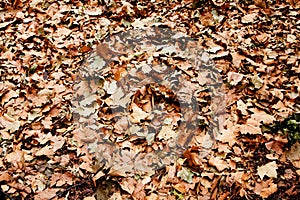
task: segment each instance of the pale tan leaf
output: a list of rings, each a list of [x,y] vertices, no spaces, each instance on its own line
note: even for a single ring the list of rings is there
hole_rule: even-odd
[[[243,79],[244,75],[239,73],[234,72],[230,72],[228,73],[228,77],[227,79],[230,84],[234,86],[238,84]]]
[[[276,162],[277,161],[273,161],[269,163],[268,163],[265,165],[258,167],[257,169],[259,177],[262,179],[264,178],[264,176],[270,177],[277,178],[277,171],[276,171],[278,168]]]
[[[167,140],[171,138],[175,138],[176,136],[176,132],[172,130],[172,126],[170,125],[164,125],[161,130],[157,136],[157,138],[161,140],[162,139]]]
[[[131,116],[131,120],[133,123],[137,123],[141,121],[139,120],[143,120],[147,118],[150,114],[145,112],[135,104],[133,104],[132,107],[132,114],[129,116]]]
[[[96,198],[92,196],[88,197],[84,197],[84,199],[82,200],[96,200]]]
[[[254,22],[255,17],[256,19],[257,13],[251,13],[253,14],[248,14],[242,17],[241,22],[244,23],[249,23]]]
[[[135,189],[135,185],[136,181],[135,180],[131,178],[127,178],[127,179],[121,182],[120,184],[121,188],[130,194],[134,194],[133,193]]]
[[[219,157],[212,157],[209,159],[209,163],[211,166],[215,166],[216,167],[219,172],[220,170],[220,172],[229,167],[226,161],[223,160]]]
[[[46,156],[50,156],[54,154],[53,148],[50,146],[46,146],[41,149],[37,151],[35,155],[37,156],[41,156],[45,155]]]

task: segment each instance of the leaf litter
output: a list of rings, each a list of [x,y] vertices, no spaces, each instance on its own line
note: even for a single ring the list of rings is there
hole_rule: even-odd
[[[299,1],[197,1],[88,1],[84,3],[77,1],[56,2],[32,1],[0,1],[1,56],[0,65],[0,95],[1,99],[0,116],[0,179],[1,185],[0,196],[4,198],[33,199],[176,199],[233,199],[237,198],[258,199],[292,199],[299,197],[299,145],[298,141],[299,120],[288,118],[294,113],[299,113]],[[161,169],[151,170],[141,157],[131,162],[136,152],[148,152],[147,146],[158,149],[176,133],[177,123],[182,116],[176,101],[170,101],[175,94],[158,85],[148,85],[134,94],[134,98],[118,93],[115,83],[127,74],[127,63],[136,67],[140,62],[144,71],[150,70],[142,61],[148,56],[156,62],[166,59],[170,65],[178,66],[177,70],[185,75],[186,86],[194,86],[195,73],[187,64],[171,55],[177,50],[163,47],[161,55],[145,55],[134,52],[130,55],[123,55],[123,51],[97,52],[103,56],[95,67],[102,67],[107,60],[118,58],[99,80],[106,87],[98,88],[99,99],[86,98],[81,104],[87,124],[93,125],[95,117],[99,117],[104,125],[102,132],[109,138],[120,143],[126,150],[121,158],[124,164],[119,168],[106,168],[105,163],[113,163],[114,148],[109,144],[99,146],[103,138],[89,126],[86,130],[75,130],[71,105],[76,73],[93,48],[107,37],[134,28],[152,25],[168,27],[196,39],[207,52],[202,58],[213,59],[216,69],[222,76],[227,96],[226,108],[216,142],[210,151],[201,148],[204,138],[200,130],[183,156]],[[110,113],[109,108],[113,100],[104,95],[107,91],[113,99],[124,100],[123,107],[131,100],[131,116],[135,135],[128,139],[124,135],[128,129],[128,121],[122,117],[113,123],[114,113]],[[164,113],[165,123],[162,130],[152,130],[159,135],[159,142],[151,134],[142,141],[140,125],[149,123],[152,118],[151,111],[159,104],[158,115]],[[204,126],[212,120],[209,114],[209,93],[198,84],[197,102],[202,106],[200,121]],[[82,95],[89,94],[95,85],[80,86]],[[143,166],[145,174],[135,174]],[[282,124],[280,128],[267,128],[276,124]],[[154,129],[159,122],[152,121]],[[181,138],[184,144],[189,138]],[[185,91],[186,95],[191,95],[191,91]],[[132,80],[142,80],[142,76]]]

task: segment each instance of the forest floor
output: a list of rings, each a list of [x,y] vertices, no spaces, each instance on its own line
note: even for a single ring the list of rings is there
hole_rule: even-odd
[[[223,0],[193,1],[189,0],[123,1],[116,0],[90,1],[68,0],[64,1],[22,0],[5,0],[0,2],[0,199],[76,199],[93,200],[120,199],[148,200],[169,199],[300,199],[300,73],[299,59],[300,17],[300,4],[298,0]]]

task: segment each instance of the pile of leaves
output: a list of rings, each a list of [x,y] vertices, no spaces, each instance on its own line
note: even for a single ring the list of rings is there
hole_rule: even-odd
[[[0,2],[0,146],[0,198],[6,199],[168,199],[299,199],[300,171],[299,114],[300,91],[299,48],[300,40],[299,1],[264,0],[188,1],[120,1],[116,0],[90,1],[69,0],[65,1],[20,0]],[[74,123],[75,117],[72,111],[72,101],[77,72],[83,67],[83,62],[95,48],[100,55],[97,45],[107,37],[136,28],[154,26],[166,27],[194,38],[215,63],[215,68],[222,76],[227,97],[226,107],[219,120],[220,130],[210,151],[205,151],[197,142],[203,141],[202,136],[168,166],[142,174],[116,171],[103,166],[96,154],[90,151],[94,140],[98,137],[97,133],[79,132]],[[139,107],[131,108],[131,114],[148,112],[146,106],[142,108],[140,102],[152,95],[156,96],[157,102],[165,106],[176,115],[180,110],[177,103],[167,98],[173,93],[158,85],[152,85],[141,89],[133,101]],[[104,82],[117,77],[124,72],[120,63],[113,63],[109,72],[112,77],[104,77]],[[110,112],[103,106],[99,118],[110,125]],[[144,148],[148,141],[135,140],[135,149]],[[118,133],[108,132],[111,137],[116,138],[121,137],[123,133],[120,129]],[[197,100],[200,105],[200,99],[209,100],[204,92],[198,94]],[[134,156],[131,145],[127,145],[128,157]],[[185,65],[177,65],[176,70],[185,72]],[[188,71],[191,76],[186,76],[187,81],[193,80],[193,74]],[[134,67],[136,62],[126,62]],[[265,130],[265,126],[276,127]]]

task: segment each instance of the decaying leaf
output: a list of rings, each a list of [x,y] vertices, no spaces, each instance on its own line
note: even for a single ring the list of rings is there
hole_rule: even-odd
[[[254,85],[255,89],[259,89],[264,85],[264,81],[257,75],[251,77],[251,81]]]

